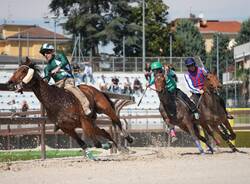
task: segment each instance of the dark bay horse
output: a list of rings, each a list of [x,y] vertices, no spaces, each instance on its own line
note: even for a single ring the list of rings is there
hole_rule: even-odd
[[[113,103],[106,95],[95,88],[90,86],[84,85],[79,86],[82,92],[84,92],[88,99],[90,103],[90,107],[94,113],[92,117],[85,116],[80,103],[74,95],[64,89],[49,85],[43,79],[40,75],[37,66],[33,63],[26,57],[26,62],[21,65],[14,73],[8,82],[10,88],[15,89],[20,92],[21,92],[23,88],[31,89],[39,100],[43,105],[46,110],[48,118],[51,122],[56,122],[61,130],[76,140],[80,147],[84,150],[89,146],[81,139],[75,131],[76,128],[82,128],[84,132],[93,142],[95,146],[99,148],[102,147],[101,143],[98,139],[101,137],[109,141],[113,142],[116,147],[117,145],[111,137],[104,129],[100,129],[95,123],[96,117],[97,117],[96,113],[103,113],[110,117],[112,121],[113,125],[118,126],[123,135],[129,143],[132,143],[133,141],[132,137],[123,129],[121,122],[119,118],[116,114]]]
[[[188,107],[187,106],[183,101],[176,97],[175,106],[176,104],[177,121],[172,121],[171,119],[171,115],[168,113],[172,111],[171,110],[172,106],[170,105],[172,100],[167,89],[166,88],[166,84],[165,77],[163,73],[157,73],[155,76],[155,83],[156,91],[160,100],[161,105],[160,108],[161,115],[162,115],[164,120],[169,118],[171,124],[178,126],[183,130],[189,134],[190,134],[201,154],[205,154],[200,144],[199,140],[200,140],[206,144],[211,152],[213,153],[213,150],[209,143],[207,139],[200,135],[199,130],[197,123]]]
[[[229,141],[233,140],[237,137],[233,130],[227,118],[227,115],[225,110],[220,101],[221,100],[219,96],[217,94],[218,88],[219,90],[222,86],[216,75],[212,73],[208,73],[204,82],[204,94],[201,95],[199,99],[195,99],[195,95],[190,96],[195,100],[193,101],[198,101],[197,104],[200,114],[201,122],[205,122],[210,127],[221,136],[221,137],[228,145],[234,152],[239,150]],[[209,134],[213,137],[217,145],[220,145],[220,141],[219,141],[215,138],[213,134]],[[230,134],[228,132],[229,130]]]

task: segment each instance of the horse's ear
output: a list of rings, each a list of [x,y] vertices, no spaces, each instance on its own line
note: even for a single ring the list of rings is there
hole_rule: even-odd
[[[21,64],[26,65],[28,66],[32,63],[30,59],[28,58],[30,57],[26,57],[26,61]]]
[[[215,67],[211,70],[211,74],[216,75],[217,75],[217,69]]]

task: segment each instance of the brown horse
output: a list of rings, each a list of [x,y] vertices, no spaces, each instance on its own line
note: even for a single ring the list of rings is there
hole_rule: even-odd
[[[191,135],[192,138],[195,143],[201,154],[205,154],[200,144],[199,140],[200,140],[206,144],[213,154],[213,150],[209,143],[207,139],[200,135],[199,130],[197,123],[188,107],[187,106],[183,101],[178,98],[177,97],[175,102],[177,119],[176,121],[173,121],[170,114],[172,106],[170,105],[172,100],[167,89],[166,88],[166,84],[165,77],[163,73],[157,73],[155,76],[155,85],[158,96],[160,100],[161,105],[160,108],[160,112],[163,117],[164,120],[169,119],[171,124],[178,126],[183,130]]]
[[[222,86],[220,82],[215,74],[209,73],[206,78],[204,82],[204,94],[201,95],[199,99],[196,99],[194,94],[190,97],[194,99],[194,101],[197,101],[197,105],[200,112],[201,117],[201,122],[204,122],[216,132],[220,135],[223,140],[225,140],[228,145],[234,152],[239,150],[229,141],[233,140],[237,137],[233,130],[227,118],[227,114],[225,110],[220,101],[221,100],[219,96],[218,97],[217,92]],[[215,141],[217,145],[220,145],[220,141],[217,140],[212,133],[211,135]],[[229,130],[230,134],[227,134]]]
[[[111,137],[104,129],[100,129],[95,123],[96,117],[96,113],[103,113],[110,117],[112,121],[113,125],[118,126],[123,135],[129,143],[132,143],[133,141],[132,137],[122,128],[121,122],[119,118],[116,114],[113,103],[106,95],[95,88],[90,86],[84,85],[80,85],[79,87],[85,94],[90,102],[90,106],[94,114],[92,117],[85,116],[80,103],[74,95],[64,89],[49,85],[43,79],[39,74],[39,71],[34,63],[32,63],[27,57],[25,62],[17,69],[9,80],[8,83],[10,87],[17,90],[21,92],[23,88],[31,89],[39,100],[43,105],[46,110],[48,118],[51,122],[56,122],[62,131],[70,136],[76,140],[80,147],[84,150],[89,146],[81,139],[75,131],[76,128],[82,128],[84,132],[93,142],[96,148],[97,146],[99,148],[103,146],[99,140],[100,137],[112,142],[117,146],[115,142]]]

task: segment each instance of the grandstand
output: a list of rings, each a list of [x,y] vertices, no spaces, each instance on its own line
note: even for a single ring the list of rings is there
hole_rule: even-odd
[[[31,109],[36,110],[40,109],[40,103],[36,97],[33,92],[24,92],[23,94],[12,92],[5,91],[1,91],[0,98],[0,111],[2,112],[11,110],[20,111],[22,101],[26,100],[30,108]],[[121,115],[155,115],[159,114],[158,107],[159,109],[159,100],[157,95],[155,91],[151,89],[148,89],[145,94],[139,108],[137,104],[140,99],[142,94],[141,95],[133,94],[136,103],[126,107],[121,111]],[[124,73],[120,72],[114,73],[101,73],[97,72],[93,74],[95,83],[93,84],[89,84],[97,88],[98,88],[98,82],[101,77],[101,75],[105,75],[107,83],[111,83],[111,79],[115,76],[119,79],[119,85],[122,86],[127,79],[124,77],[129,77],[129,80],[132,85],[135,78],[139,79],[142,83],[143,88],[145,89],[146,81],[142,72],[138,73],[127,73],[129,72]],[[153,128],[155,129],[163,127],[163,120],[158,118],[154,119],[128,119],[129,128],[136,129],[148,129]],[[13,67],[7,69],[0,69],[0,79],[1,83],[7,82],[13,72]],[[188,92],[185,86],[185,82],[183,77],[184,77],[182,73],[177,73],[178,79],[179,79],[177,84],[179,88],[180,88],[186,92]],[[9,102],[13,100],[14,98],[16,103],[14,108],[13,105],[9,105]],[[82,76],[78,74],[78,84],[80,84]]]

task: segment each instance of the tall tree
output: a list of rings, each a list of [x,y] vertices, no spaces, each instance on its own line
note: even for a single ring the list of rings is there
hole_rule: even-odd
[[[210,69],[216,69],[217,67],[217,52],[218,50],[219,60],[219,69],[220,79],[221,77],[223,72],[226,72],[227,67],[234,63],[233,56],[233,51],[228,48],[229,42],[230,40],[228,35],[216,33],[216,34],[213,35],[213,44],[211,52],[211,59],[209,65]],[[218,49],[217,46],[217,40],[218,42]]]
[[[245,43],[250,42],[250,18],[248,18],[248,20],[242,22],[241,29],[236,39],[237,45],[240,45]]]
[[[176,56],[188,57],[189,56],[199,56],[203,61],[206,57],[206,54],[204,41],[201,34],[198,29],[194,24],[193,22],[189,20],[184,19],[178,21],[176,26],[176,30],[173,35],[173,55]]]
[[[167,17],[168,13],[168,9],[169,7],[165,4],[164,4],[162,0],[145,0],[145,34],[146,56],[160,56],[160,55],[164,56],[168,55],[169,51],[169,29]],[[135,7],[133,10],[133,14],[130,20],[134,20],[135,21],[137,25],[141,26],[141,31],[142,31],[142,4],[140,4],[140,6]],[[142,32],[139,33],[142,35]]]
[[[64,29],[74,36],[80,33],[84,41],[84,50],[86,55],[89,50],[93,51],[93,56],[98,52],[97,50],[99,42],[105,39],[105,34],[98,34],[105,29],[105,26],[109,19],[110,15],[110,0],[80,0],[82,1],[76,0],[52,0],[50,4],[51,11],[58,15],[63,14],[67,16],[67,20],[64,25]]]
[[[138,46],[140,43],[140,38],[139,34],[141,29],[141,27],[135,23],[131,17],[133,17],[133,15],[132,11],[133,7],[129,5],[127,1],[125,0],[120,0],[122,1],[118,1],[112,2],[111,10],[112,14],[111,15],[108,23],[105,30],[102,31],[106,33],[106,41],[110,41],[114,43],[114,51],[116,55],[122,55],[123,53],[123,41],[125,45],[125,51],[126,56],[132,56],[137,55],[138,49],[139,51]]]

